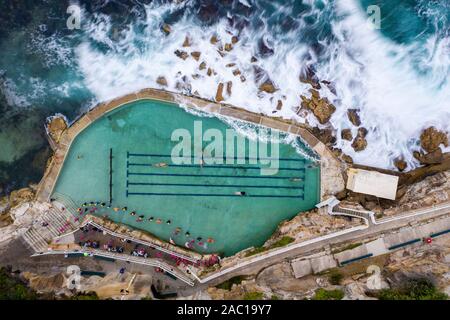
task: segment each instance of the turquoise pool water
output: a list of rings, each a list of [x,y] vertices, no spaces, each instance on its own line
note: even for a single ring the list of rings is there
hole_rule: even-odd
[[[301,156],[292,145],[279,144],[279,171],[273,175],[261,175],[261,167],[268,167],[258,162],[250,164],[250,144],[247,138],[244,154],[234,154],[233,162],[220,164],[220,153],[208,155],[206,149],[210,142],[194,139],[195,127],[201,125],[204,134],[209,129],[215,129],[222,133],[225,141],[227,129],[232,132],[229,126],[217,118],[193,115],[173,104],[150,100],[144,100],[123,106],[103,116],[78,135],[72,144],[53,192],[68,196],[81,206],[85,202],[110,202],[110,178],[112,182],[112,208],[102,207],[95,214],[105,216],[117,222],[147,231],[158,237],[167,241],[171,239],[179,246],[187,245],[200,252],[216,252],[230,255],[250,246],[260,246],[273,232],[280,221],[293,217],[298,213],[312,208],[319,200],[319,168],[316,163]],[[182,129],[185,134],[191,134],[192,140],[188,144],[191,154],[182,154],[184,162],[180,163],[181,158],[171,158],[172,152],[181,140],[172,141],[171,137],[175,129]],[[194,151],[203,150],[203,163]],[[259,160],[270,159],[274,156],[270,152],[265,156],[261,156]],[[128,210],[114,212],[113,208],[124,208]],[[245,196],[236,195],[240,191],[245,191]],[[211,163],[209,158],[215,158],[217,163]],[[137,221],[139,216],[143,216],[141,221]],[[224,140],[224,149],[228,146]],[[110,151],[113,157],[110,163]]]

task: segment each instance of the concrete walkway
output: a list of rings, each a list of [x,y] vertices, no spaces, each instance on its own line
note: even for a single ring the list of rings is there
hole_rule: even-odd
[[[363,240],[388,232],[392,232],[406,226],[410,226],[429,219],[434,219],[443,216],[447,216],[450,212],[450,208],[449,204],[443,205],[407,213],[394,219],[389,219],[388,223],[383,223],[375,224],[369,228],[368,225],[352,228],[324,236],[291,245],[262,254],[259,256],[244,260],[233,266],[219,271],[197,280],[202,284],[215,285],[235,276],[243,274],[249,274],[256,273],[260,270],[273,264],[283,261],[283,260],[300,256],[328,246],[353,241]]]

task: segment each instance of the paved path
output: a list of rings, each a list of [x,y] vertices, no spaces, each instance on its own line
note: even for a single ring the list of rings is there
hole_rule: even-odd
[[[225,269],[199,280],[201,284],[215,285],[235,276],[243,274],[253,274],[273,264],[278,263],[284,260],[306,254],[323,248],[327,246],[351,241],[362,240],[388,232],[423,221],[444,216],[448,216],[450,212],[450,205],[446,204],[433,208],[429,208],[412,212],[388,221],[385,223],[374,224],[369,227],[365,226],[353,228],[349,232],[345,230],[339,233],[335,233],[327,236],[309,240],[282,248],[271,252],[267,255],[257,257],[243,261],[235,266]]]

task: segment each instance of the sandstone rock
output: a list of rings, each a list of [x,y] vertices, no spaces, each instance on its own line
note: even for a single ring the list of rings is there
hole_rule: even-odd
[[[344,300],[377,300],[376,298],[368,297],[365,293],[364,286],[361,284],[357,282],[353,282],[345,286],[345,295],[343,299]]]
[[[31,188],[21,188],[23,189],[16,190],[11,192],[9,201],[11,208],[30,201],[34,199],[35,194]]]
[[[270,80],[267,80],[259,86],[259,90],[268,93],[273,93],[277,90],[274,85]]]
[[[331,148],[331,150],[335,157],[340,159],[347,163],[352,164],[353,162],[353,161],[352,157],[342,152],[342,150],[338,148]]]
[[[237,36],[233,36],[231,39],[231,43],[234,44],[236,44],[239,40]]]
[[[358,133],[353,142],[351,146],[357,152],[363,151],[367,146],[367,140],[364,138],[366,137],[368,132],[367,129],[363,128],[359,128],[358,131]]]
[[[67,129],[68,125],[65,118],[61,115],[59,115],[48,118],[47,127],[47,131],[49,135],[54,142],[58,143],[61,136],[63,132]]]
[[[328,99],[320,97],[320,93],[314,89],[310,89],[311,99],[309,99],[305,96],[301,95],[301,107],[304,109],[308,109],[312,111],[321,124],[327,123],[336,109],[334,105],[329,102]]]
[[[11,224],[0,228],[0,242],[3,246],[4,245],[12,240],[17,237],[19,233],[16,226]],[[26,230],[24,227],[23,232],[27,231]]]
[[[271,290],[278,291],[286,291],[292,293],[300,293],[317,288],[317,286],[313,278],[313,277],[308,276],[298,279],[294,277],[291,266],[287,262],[283,262],[268,267],[262,270],[258,275],[256,279],[256,283],[262,287],[270,287]]]
[[[29,212],[30,207],[30,203],[29,202],[25,202],[15,206],[10,209],[10,215],[11,217],[14,221],[14,225],[19,226],[23,226],[28,225],[33,221],[33,217],[36,213],[35,209],[33,212]]]
[[[21,275],[29,282],[29,286],[35,290],[39,292],[54,292],[58,291],[64,287],[66,280],[62,274],[50,275],[49,276],[33,274],[29,272],[23,272]]]
[[[186,60],[188,57],[189,56],[187,52],[185,51],[179,50],[177,50],[174,52],[176,56],[184,60]]]
[[[325,129],[320,129],[316,127],[315,126],[312,130],[313,135],[319,139],[322,142],[328,146],[329,146],[333,145],[336,141],[336,139],[334,135],[332,130],[327,128]]]
[[[334,105],[329,103],[324,99],[320,99],[318,104],[314,105],[315,104],[311,103],[308,105],[310,109],[312,108],[313,113],[318,119],[321,124],[323,124],[327,123],[330,119],[332,115],[336,110],[336,109]]]
[[[421,152],[415,151],[413,152],[413,156],[422,164],[424,165],[439,164],[443,162],[444,158],[442,151],[439,147],[435,151],[425,154],[419,153]]]
[[[369,131],[365,128],[363,127],[359,128],[358,127],[358,131],[357,135],[363,138],[365,138],[367,136],[368,132]]]
[[[359,110],[357,109],[348,109],[347,114],[349,120],[354,126],[358,127],[361,125],[361,121],[358,112],[359,114]]]
[[[166,78],[163,76],[159,76],[156,81],[157,83],[158,84],[162,86],[167,86],[168,84]]]
[[[233,48],[232,44],[230,43],[225,44],[225,48],[224,46],[225,51],[229,51],[228,52],[232,50]]]
[[[234,71],[233,69],[233,75],[236,76],[241,75],[241,71],[239,69],[235,69]]]
[[[280,111],[282,109],[283,105],[282,101],[280,100],[278,100],[277,103],[276,110]]]
[[[206,64],[207,63],[203,62],[199,65],[199,70],[203,70],[206,69]]]
[[[218,43],[219,41],[218,37],[215,35],[213,35],[210,39],[210,43],[214,45]]]
[[[197,61],[199,61],[201,54],[201,52],[197,51],[195,51],[191,53],[191,56]]]
[[[446,133],[439,131],[434,127],[429,127],[423,131],[420,137],[420,142],[421,146],[426,152],[430,153],[437,150],[442,143],[445,147],[448,147],[449,143],[448,141],[448,137]]]
[[[220,102],[224,100],[223,93],[224,85],[223,83],[219,83],[216,94],[215,99],[216,102]]]
[[[162,27],[162,29],[166,35],[170,34],[171,32],[171,26],[165,23],[164,23]]]
[[[357,136],[351,145],[353,149],[357,152],[359,152],[365,150],[367,146],[367,140],[361,137]]]
[[[190,47],[191,45],[191,44],[190,40],[188,36],[186,36],[184,41],[182,45],[184,47]]]
[[[231,96],[232,92],[232,83],[233,85],[232,81],[228,81],[227,83],[226,90],[228,96]]]
[[[258,60],[256,57],[252,56],[250,60],[251,63],[257,62]]]
[[[225,66],[228,68],[233,67],[237,64],[235,63],[230,63]]]
[[[351,130],[352,129],[343,129],[341,132],[341,138],[345,140],[351,141],[353,140],[353,136]]]
[[[398,170],[402,172],[403,171],[407,168],[407,165],[406,160],[405,162],[402,158],[398,158],[394,160],[394,164]]]

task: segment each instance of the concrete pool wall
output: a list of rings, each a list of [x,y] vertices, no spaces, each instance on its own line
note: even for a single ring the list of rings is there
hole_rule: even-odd
[[[79,118],[62,134],[52,159],[38,187],[37,194],[37,200],[43,202],[49,201],[65,159],[71,145],[75,138],[92,123],[107,113],[129,103],[147,99],[169,102],[185,106],[192,109],[244,121],[290,133],[298,136],[314,151],[320,156],[320,196],[321,200],[344,189],[344,181],[342,164],[325,145],[312,134],[305,125],[278,118],[273,118],[247,111],[230,105],[217,103],[199,98],[161,90],[148,88],[107,102],[101,103]]]

